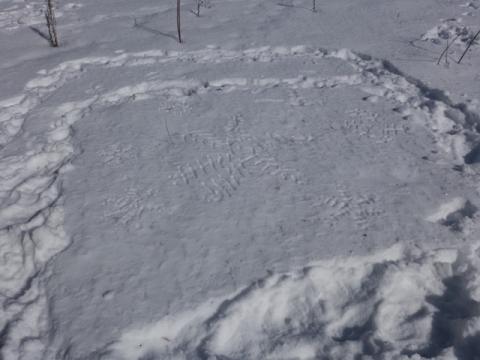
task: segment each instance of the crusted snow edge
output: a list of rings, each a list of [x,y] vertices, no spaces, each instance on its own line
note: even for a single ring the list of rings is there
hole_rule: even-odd
[[[108,350],[105,359],[316,359],[356,359],[361,355],[369,355],[379,359],[418,359],[425,358],[464,359],[480,353],[480,244],[460,249],[425,250],[398,245],[370,256],[338,258],[317,262],[288,273],[270,274],[227,296],[206,301],[193,309],[167,316],[155,323],[127,330]]]

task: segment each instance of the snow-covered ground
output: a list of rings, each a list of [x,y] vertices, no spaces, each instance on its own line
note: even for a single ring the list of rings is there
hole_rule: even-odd
[[[311,12],[311,0],[208,0],[199,17],[190,12],[195,2],[183,1],[183,45],[176,42],[174,1],[87,0],[58,3],[60,48],[52,49],[43,37],[43,1],[0,0],[0,304],[0,360],[100,359],[109,360],[172,359],[480,359],[480,171],[480,46],[475,42],[460,64],[456,62],[480,27],[480,0],[333,0],[317,1],[317,12]]]

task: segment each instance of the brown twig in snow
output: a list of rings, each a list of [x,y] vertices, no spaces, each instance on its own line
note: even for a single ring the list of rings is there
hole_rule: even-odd
[[[58,42],[58,38],[56,30],[56,19],[54,11],[53,0],[47,0],[47,9],[45,13],[45,17],[46,19],[49,36],[49,40],[52,47],[58,47],[59,43]]]

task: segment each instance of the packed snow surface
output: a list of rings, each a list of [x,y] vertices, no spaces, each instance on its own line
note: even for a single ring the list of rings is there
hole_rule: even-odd
[[[478,43],[473,41],[478,25],[479,1],[339,1],[319,2],[315,13],[302,1],[204,1],[200,18],[188,12],[192,4],[183,4],[185,45],[176,45],[173,22],[174,3],[146,1],[84,1],[57,5],[61,49],[50,49],[42,37],[43,1],[0,0],[0,60],[0,356],[2,360],[104,359],[113,360],[178,359],[476,359],[480,354],[480,271],[478,167],[480,160]],[[473,46],[462,64],[455,63],[469,42]]]

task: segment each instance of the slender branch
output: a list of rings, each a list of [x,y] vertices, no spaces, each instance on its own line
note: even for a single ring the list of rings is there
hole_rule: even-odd
[[[440,55],[438,59],[437,64],[438,65],[440,64],[441,60],[446,53],[448,58],[448,51],[452,44],[454,44],[457,39],[458,39],[460,35],[457,35],[452,41],[450,44],[447,38],[447,45],[446,47]]]
[[[181,30],[181,11],[180,6],[181,1],[179,0],[177,0],[177,27],[178,39],[179,43],[182,43]]]
[[[197,10],[196,15],[198,17],[200,16],[200,12],[201,2],[200,0],[196,0],[196,5],[197,9],[195,10]]]
[[[448,56],[448,50],[445,55],[445,65],[449,66],[447,65],[449,65]],[[447,48],[451,47],[450,46],[449,40],[447,37]]]
[[[466,54],[477,38],[480,34],[480,29],[475,35],[469,42],[465,50],[459,59],[457,63],[460,64],[460,63]]]
[[[58,38],[56,30],[56,19],[54,11],[53,0],[47,0],[47,9],[45,13],[45,15],[49,36],[49,40],[52,47],[58,47]]]

